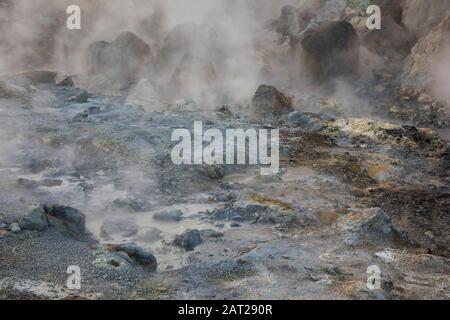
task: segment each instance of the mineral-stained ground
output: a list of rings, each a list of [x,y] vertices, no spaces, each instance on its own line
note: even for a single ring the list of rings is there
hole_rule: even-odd
[[[365,1],[321,1],[295,1],[295,7],[281,1],[262,1],[250,17],[268,15],[262,29],[242,28],[235,33],[257,32],[237,44],[251,42],[253,65],[240,71],[257,74],[255,86],[231,66],[243,59],[233,36],[216,37],[214,27],[198,24],[176,25],[161,18],[174,12],[155,1],[135,1],[136,11],[142,5],[150,11],[141,24],[127,25],[133,32],[114,27],[112,36],[103,38],[85,28],[73,37],[68,30],[54,33],[54,29],[65,29],[65,11],[38,14],[34,18],[41,32],[0,38],[3,74],[0,81],[0,299],[450,299],[450,91],[445,71],[450,69],[450,6],[447,1],[432,1],[424,18],[423,1],[371,1],[383,8],[382,31],[366,29]],[[260,176],[260,165],[175,165],[171,159],[171,133],[180,127],[193,131],[194,121],[203,121],[203,129],[266,128],[280,129],[280,172],[272,176]],[[1,30],[10,30],[30,8],[20,2],[2,1]],[[67,288],[68,266],[78,266],[81,271],[81,290]],[[62,52],[54,49],[69,39],[86,49],[75,58],[72,47]],[[381,270],[381,287],[374,289],[367,285],[373,265]],[[96,10],[103,10],[100,2],[85,9],[89,26],[93,25]],[[121,2],[111,1],[102,21],[119,13],[110,8]],[[227,31],[232,21],[217,23]],[[225,1],[212,1],[213,6],[224,6]],[[84,68],[71,70],[72,62]],[[238,97],[250,85],[248,95]]]

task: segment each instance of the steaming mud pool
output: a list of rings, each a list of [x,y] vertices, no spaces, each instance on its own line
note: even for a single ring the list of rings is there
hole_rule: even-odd
[[[88,102],[74,102],[72,97],[80,94],[80,89],[47,85],[39,87],[31,109],[19,99],[2,100],[0,111],[0,129],[8,141],[1,141],[0,173],[0,297],[8,299],[26,298],[37,299],[85,298],[180,299],[450,299],[449,159],[441,153],[448,143],[430,130],[359,118],[330,117],[320,113],[315,115],[313,127],[298,127],[286,118],[280,118],[281,170],[277,176],[261,176],[258,166],[176,166],[170,159],[172,131],[177,128],[192,128],[195,120],[202,120],[205,127],[223,129],[231,127],[265,127],[264,123],[250,123],[244,116],[220,109],[205,115],[192,110],[170,113],[146,112],[140,106],[127,104],[123,99],[90,94]],[[19,225],[22,218],[41,204],[57,204],[79,209],[86,217],[86,235],[74,236],[55,228],[39,231],[22,230]],[[156,272],[147,268],[114,249],[125,244],[136,244],[142,250],[153,254],[158,264]],[[67,268],[74,265],[81,269],[81,290],[69,290]],[[367,287],[369,266],[378,266],[381,271],[381,289],[372,290]]]

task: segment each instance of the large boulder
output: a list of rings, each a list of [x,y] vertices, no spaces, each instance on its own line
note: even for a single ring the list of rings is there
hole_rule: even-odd
[[[77,236],[81,236],[85,234],[85,216],[81,212],[76,209],[67,206],[57,205],[44,205],[43,208],[46,214],[49,225],[69,234]]]
[[[213,64],[208,60],[195,56],[186,53],[173,73],[166,88],[166,95],[169,97],[174,97],[180,99],[198,98],[205,94],[204,86],[212,86],[217,80],[217,75]]]
[[[425,92],[441,100],[450,100],[450,93],[448,89],[448,72],[450,69],[450,64],[448,60],[450,53],[450,16],[447,17],[425,37],[421,38],[412,50],[411,54],[407,57],[401,79],[404,86],[414,86],[418,92]]]
[[[110,43],[103,41],[93,42],[88,48],[87,60],[88,68],[88,74],[95,75],[102,74],[113,80],[122,81],[131,81],[138,78],[151,58],[151,48],[145,42],[132,32],[124,32],[117,37],[114,41]]]
[[[39,231],[43,231],[47,230],[49,226],[45,210],[44,210],[41,206],[34,209],[27,215],[20,220],[19,225],[21,229],[34,231],[35,230]]]
[[[39,206],[31,211],[19,221],[19,225],[21,229],[35,231],[44,231],[51,227],[55,228],[64,233],[74,236],[79,237],[84,235],[86,230],[85,225],[85,216],[78,210],[67,206],[43,204],[44,205]]]
[[[161,50],[161,54],[156,65],[157,74],[161,77],[161,82],[166,83],[170,80],[176,69],[182,64],[186,57],[195,57],[202,60],[211,62],[214,66],[224,62],[224,49],[220,43],[220,36],[217,31],[206,25],[190,23],[185,24],[181,24],[173,28],[164,39],[163,45]]]
[[[291,99],[277,89],[276,87],[264,84],[259,86],[252,99],[252,110],[253,114],[260,118],[269,118],[274,115],[286,114],[293,111],[292,99]]]
[[[441,22],[443,18],[450,14],[450,0],[434,0],[430,1],[418,0],[405,0],[403,11],[402,21],[406,28],[418,37],[426,36],[430,32],[432,28],[436,26]]]
[[[397,59],[400,60],[405,58],[410,52],[415,43],[415,37],[403,26],[395,21],[393,17],[388,16],[382,19],[381,29],[368,30],[361,38],[361,44],[373,53],[393,59]]]
[[[346,76],[354,74],[358,71],[359,65],[359,60],[360,40],[357,33],[351,23],[344,21],[328,21],[306,31],[301,42],[303,61],[306,69],[316,81],[321,82],[340,76]]]
[[[148,252],[141,247],[135,244],[121,244],[119,245],[109,245],[110,250],[118,253],[122,253],[126,254],[131,261],[135,264],[142,266],[146,270],[150,272],[155,272],[157,269],[157,260],[155,256],[150,252]]]
[[[364,210],[350,213],[340,218],[337,223],[338,228],[344,233],[345,237],[344,241],[348,244],[352,245],[357,244],[366,239],[377,240],[384,240],[395,233],[389,216],[380,208],[371,208]]]

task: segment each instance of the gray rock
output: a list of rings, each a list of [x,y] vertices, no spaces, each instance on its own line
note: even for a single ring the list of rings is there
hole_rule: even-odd
[[[315,118],[311,115],[298,111],[294,111],[288,115],[288,121],[293,125],[297,127],[299,127],[312,132],[321,130],[324,126],[319,119]]]
[[[119,81],[136,79],[143,70],[148,61],[151,59],[151,50],[147,43],[131,32],[123,32],[111,43],[103,41],[93,42],[88,48],[88,74],[93,75],[103,74],[111,79]]]
[[[181,235],[177,236],[177,237],[174,242],[177,245],[182,247],[187,251],[193,251],[195,247],[202,243],[203,241],[202,239],[199,231],[194,229],[195,230],[187,230]]]
[[[64,87],[72,87],[74,86],[74,82],[72,77],[70,76],[68,76],[66,77],[57,84],[57,86]]]
[[[50,226],[57,228],[63,232],[67,232],[73,235],[79,236],[85,234],[85,216],[81,212],[76,209],[70,207],[58,205],[44,205],[43,208],[46,213],[47,218]]]
[[[317,82],[323,82],[335,77],[341,77],[355,74],[358,70],[359,66],[359,59],[360,41],[357,33],[351,24],[346,21],[328,21],[317,26],[305,31],[301,44],[303,51],[303,58],[306,69]]]
[[[156,213],[153,217],[156,220],[166,222],[171,222],[180,221],[183,214],[183,212],[182,211],[178,209],[173,209],[175,210],[168,211],[164,211]]]
[[[10,230],[11,232],[16,234],[21,232],[21,229],[18,223],[12,223],[10,226]]]
[[[133,262],[142,266],[149,271],[154,272],[157,270],[157,261],[155,256],[151,253],[146,251],[142,248],[134,244],[126,244],[122,245],[117,245],[111,246],[114,251],[118,252],[122,252],[126,254]]]
[[[372,208],[366,210],[350,213],[340,218],[337,223],[338,228],[342,230],[346,237],[345,242],[352,245],[358,243],[365,238],[371,238],[375,240],[384,240],[389,235],[393,235],[393,228],[390,217],[386,215],[382,209],[378,208]]]
[[[256,116],[260,118],[265,118],[270,117],[274,115],[284,114],[288,113],[292,111],[292,99],[288,97],[283,93],[273,86],[267,85],[260,85],[254,95],[252,99],[252,104],[253,110]]]
[[[49,226],[48,223],[45,211],[42,207],[38,207],[34,209],[28,214],[20,220],[19,225],[21,229],[34,231],[35,230],[39,231],[43,231],[47,230]]]

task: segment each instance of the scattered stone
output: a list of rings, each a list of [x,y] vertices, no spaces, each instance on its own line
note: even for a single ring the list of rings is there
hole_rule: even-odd
[[[48,223],[46,213],[43,208],[40,206],[31,211],[31,212],[20,220],[19,224],[21,229],[35,231],[33,230],[39,231],[43,231],[47,230],[49,226]]]
[[[260,85],[257,90],[252,99],[252,104],[253,110],[258,117],[264,118],[291,112],[293,110],[291,97],[289,99],[286,95],[279,91],[274,86],[266,85]]]
[[[362,238],[373,237],[378,238],[393,234],[393,227],[389,218],[381,208],[372,208],[363,211],[350,213],[339,219],[337,224],[340,229],[346,233],[346,243],[351,244],[357,244]]]
[[[174,210],[158,212],[152,217],[156,220],[166,222],[176,222],[181,221],[181,220],[183,213],[182,211],[178,209],[174,209]]]
[[[210,219],[233,221],[234,222],[248,222],[266,224],[299,224],[303,225],[314,224],[315,222],[314,218],[308,210],[304,208],[295,208],[284,202],[269,197],[254,195],[247,200],[240,200],[227,205],[225,208],[217,209],[210,215]]]
[[[175,240],[174,239],[174,244],[175,244],[182,247],[187,251],[193,251],[195,247],[202,243],[203,241],[201,237],[200,232],[197,230],[187,230],[181,235],[177,236]]]

